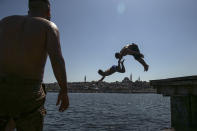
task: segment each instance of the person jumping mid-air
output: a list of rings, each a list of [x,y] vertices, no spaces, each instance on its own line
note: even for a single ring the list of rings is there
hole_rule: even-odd
[[[144,55],[140,53],[140,51],[138,47],[135,43],[131,43],[133,44],[129,44],[122,48],[120,52],[115,53],[115,56],[120,62],[123,57],[124,56],[129,55],[133,55],[133,56],[135,59],[136,60],[143,65],[144,69],[144,71],[148,71],[149,67],[149,65],[145,62],[143,58],[144,58]]]
[[[98,74],[99,74],[103,77],[97,82],[103,81],[103,79],[107,76],[111,75],[116,72],[123,73],[125,72],[125,68],[123,62],[124,64],[124,60],[118,62],[118,66],[116,65],[114,65],[110,68],[105,71],[103,71],[100,69],[98,70]]]

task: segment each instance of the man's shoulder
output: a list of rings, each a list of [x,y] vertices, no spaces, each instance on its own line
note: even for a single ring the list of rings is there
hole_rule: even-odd
[[[18,21],[16,20],[26,19],[28,21],[34,22],[46,25],[46,26],[54,28],[57,28],[57,26],[55,25],[56,24],[44,18],[40,17],[31,17],[27,15],[11,15],[13,16],[8,16],[3,18],[3,19],[0,20],[3,21],[10,20],[14,20]]]
[[[19,19],[24,17],[26,16],[17,15],[13,15],[11,16],[7,16],[1,19],[1,21],[4,21],[14,19],[18,19],[19,17]]]
[[[56,24],[44,18],[40,17],[31,17],[27,16],[27,18],[31,19],[33,21],[43,24],[48,27],[51,28],[57,28]]]
[[[7,26],[12,25],[17,25],[17,21],[22,21],[20,20],[24,19],[24,16],[17,15],[13,15],[11,16],[7,16],[1,19],[0,20],[0,25],[7,25]],[[6,26],[4,26],[4,27],[5,27]]]
[[[39,17],[34,17],[33,19],[41,23],[45,26],[47,26],[45,27],[49,30],[52,30],[55,31],[53,30],[57,31],[58,29],[57,25],[53,22],[43,18]]]

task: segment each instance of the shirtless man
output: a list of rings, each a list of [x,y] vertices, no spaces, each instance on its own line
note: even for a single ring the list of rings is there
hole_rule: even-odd
[[[149,67],[149,65],[147,65],[143,58],[144,58],[144,55],[140,53],[140,51],[137,45],[133,43],[131,44],[130,44],[126,46],[121,49],[120,54],[119,52],[115,53],[115,56],[118,60],[119,58],[119,62],[123,57],[124,56],[129,55],[133,55],[136,60],[143,65],[144,69],[144,71],[148,71]]]
[[[114,65],[110,68],[105,71],[103,71],[100,69],[98,70],[98,74],[102,76],[102,77],[98,82],[104,81],[103,80],[105,77],[110,75],[116,72],[123,73],[125,72],[125,68],[123,62],[124,64],[124,59],[123,61],[119,61],[118,63],[118,67],[117,65]]]
[[[50,4],[48,0],[29,0],[29,11],[27,16],[20,16],[18,15],[6,17],[0,20],[0,131],[4,131],[7,124],[10,119],[14,120],[16,125],[17,130],[30,131],[42,131],[43,125],[43,118],[46,112],[44,108],[45,94],[41,86],[43,78],[45,64],[48,54],[50,59],[55,76],[61,89],[60,89],[56,105],[60,105],[59,110],[61,112],[65,111],[69,105],[69,101],[67,93],[67,79],[64,59],[63,58],[60,45],[59,33],[58,29],[56,25],[50,21]]]

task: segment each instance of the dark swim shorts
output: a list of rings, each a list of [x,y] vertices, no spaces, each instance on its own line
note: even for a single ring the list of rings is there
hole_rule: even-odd
[[[140,51],[138,47],[138,45],[134,44],[132,44],[128,46],[129,49],[137,52],[141,52]]]
[[[15,121],[17,131],[42,131],[43,129],[43,120],[46,113],[46,111],[44,107],[45,97],[46,95],[43,88],[42,88],[41,84],[22,84],[4,83],[0,82],[0,131],[4,131],[6,126],[11,118]]]
[[[128,46],[129,49],[133,51],[139,52],[140,54],[140,51],[137,45],[136,44],[132,44]],[[133,57],[137,60],[141,58],[143,56],[139,54],[140,55],[133,55]]]

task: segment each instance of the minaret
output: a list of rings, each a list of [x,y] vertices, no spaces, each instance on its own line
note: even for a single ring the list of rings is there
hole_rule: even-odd
[[[130,75],[130,80],[132,83],[132,72]]]
[[[84,82],[86,83],[86,75],[84,78]]]
[[[138,81],[142,81],[141,80],[139,75]]]

